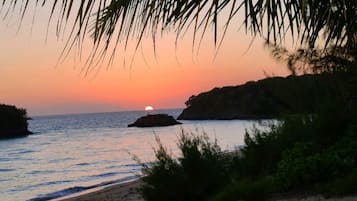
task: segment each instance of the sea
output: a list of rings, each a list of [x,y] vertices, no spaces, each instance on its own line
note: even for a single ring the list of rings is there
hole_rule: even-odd
[[[157,145],[157,136],[175,158],[181,156],[177,147],[178,138],[182,132],[191,133],[195,135],[206,133],[212,140],[216,139],[224,151],[231,151],[244,145],[244,139],[245,131],[253,128],[257,121],[230,120],[180,121],[184,124],[174,126],[145,128],[127,127],[128,123],[132,123],[139,117],[145,115],[145,111],[132,111],[128,112],[120,112],[47,116],[32,117],[29,121],[29,130],[35,133],[23,138],[0,140],[0,201],[41,201],[50,200],[118,183],[127,182],[141,177],[141,167],[143,163],[149,163],[154,161],[154,150]],[[177,117],[182,110],[177,108],[172,110],[159,110],[152,113],[165,113]]]

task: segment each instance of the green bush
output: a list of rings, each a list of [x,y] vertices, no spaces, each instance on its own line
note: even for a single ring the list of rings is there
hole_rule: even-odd
[[[197,201],[206,200],[211,195],[216,192],[230,181],[229,166],[229,157],[222,152],[216,141],[210,142],[206,134],[196,136],[183,131],[179,139],[178,145],[182,155],[177,159],[170,155],[168,151],[157,138],[158,148],[155,152],[157,162],[148,165],[144,165],[143,170],[145,177],[143,178],[144,182],[142,189],[143,196],[148,201]]]
[[[356,185],[357,187],[357,167],[353,172],[345,176],[341,177],[338,178],[331,182],[324,185],[323,186],[321,190],[322,192],[323,193],[328,196],[340,196],[348,194],[352,194],[357,192]]]
[[[346,150],[345,143],[349,143],[356,142],[356,117],[352,109],[347,107],[337,100],[334,100],[330,102],[322,105],[320,110],[317,114],[303,115],[291,115],[284,118],[277,123],[271,125],[269,131],[260,130],[255,128],[251,131],[246,133],[245,138],[245,142],[246,146],[242,150],[244,156],[240,165],[239,172],[248,176],[260,176],[269,175],[275,173],[282,158],[284,153],[290,150],[300,143],[310,146],[308,150],[303,150],[311,153],[320,153],[335,146],[348,135],[351,139],[347,140],[339,145],[341,147],[338,152],[342,152],[342,147],[346,152],[349,151],[348,155],[353,155],[352,151],[356,151],[351,144],[350,150]],[[306,157],[310,154],[305,153]]]
[[[341,139],[334,144],[334,145],[330,147],[330,150],[336,152],[340,155],[351,158],[349,159],[352,160],[353,160],[356,165],[357,163],[357,124],[355,127],[351,127],[347,132],[347,135],[346,135]]]
[[[313,129],[314,117],[310,115],[296,115],[287,117],[279,122],[271,125],[267,132],[255,128],[250,132],[246,132],[245,139],[246,146],[241,150],[244,156],[242,159],[241,166],[239,171],[248,176],[259,176],[270,175],[276,171],[278,162],[281,160],[283,152],[291,148],[295,143],[300,142],[312,141],[313,136]]]
[[[327,182],[337,177],[342,176],[348,172],[352,170],[355,165],[353,160],[348,156],[344,156],[337,153],[333,151],[329,151],[322,153],[316,153],[312,154],[310,149],[311,145],[305,144],[296,144],[295,147],[285,153],[283,159],[278,163],[278,167],[276,175],[277,185],[281,186],[285,190],[289,190],[293,188],[309,188],[310,185],[319,183],[323,182]]]
[[[253,180],[240,180],[232,183],[227,186],[220,192],[213,196],[210,200],[211,201],[235,201],[239,200],[246,201],[262,201],[267,199],[269,195],[269,194],[272,190],[273,184],[271,180],[272,179],[264,178],[263,179]]]
[[[294,142],[291,147],[282,152],[282,157],[278,164],[276,174],[277,184],[286,190],[300,188],[316,184],[329,182],[349,174],[357,167],[357,130],[355,117],[346,112],[345,107],[338,107],[338,104],[335,108],[328,107],[313,118],[310,125],[311,132],[307,134],[302,132],[307,129],[305,127],[293,129],[301,132],[304,137]],[[326,111],[330,111],[329,115]]]

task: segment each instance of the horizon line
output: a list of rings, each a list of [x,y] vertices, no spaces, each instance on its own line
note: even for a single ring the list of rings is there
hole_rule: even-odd
[[[115,111],[111,111],[93,112],[87,112],[69,113],[62,113],[46,114],[42,114],[28,115],[30,119],[34,117],[42,117],[59,116],[76,115],[86,115],[95,114],[112,113],[129,112],[147,112],[143,109],[144,110],[136,109],[123,109],[125,110]],[[154,111],[171,110],[182,110],[185,108],[161,108],[157,109],[154,109]]]

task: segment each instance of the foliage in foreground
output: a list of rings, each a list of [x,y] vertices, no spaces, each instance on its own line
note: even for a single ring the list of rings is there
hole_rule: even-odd
[[[309,191],[322,193],[328,196],[341,195],[357,192],[354,187],[357,183],[357,128],[356,109],[347,104],[338,104],[337,100],[331,100],[331,104],[325,104],[318,113],[307,115],[298,115],[286,117],[278,123],[271,125],[268,131],[254,129],[246,134],[245,139],[246,146],[240,151],[241,155],[223,153],[216,142],[211,143],[206,135],[200,136],[182,133],[178,144],[182,154],[177,160],[160,143],[156,153],[157,163],[144,167],[144,172],[147,176],[144,180],[143,194],[146,200],[170,200],[201,201],[206,200],[217,201],[244,200],[248,201],[263,200],[276,193],[295,191]]]
[[[146,200],[151,201],[157,200],[164,201],[191,201],[206,200],[211,194],[215,192],[221,187],[228,183],[229,179],[229,164],[228,157],[225,156],[216,142],[210,142],[207,135],[196,136],[192,134],[183,131],[179,139],[178,145],[182,155],[177,159],[169,153],[167,149],[162,145],[159,139],[157,139],[158,144],[158,148],[155,152],[157,163],[149,165],[143,167],[144,174],[147,175],[144,179],[145,184],[142,189],[143,195]]]
[[[216,194],[212,197],[211,196],[210,201],[233,201],[242,200],[257,201],[261,201],[267,199],[272,191],[272,186],[273,184],[271,179],[267,178],[263,178],[258,180],[250,179],[243,179],[235,181],[228,185],[220,192]]]

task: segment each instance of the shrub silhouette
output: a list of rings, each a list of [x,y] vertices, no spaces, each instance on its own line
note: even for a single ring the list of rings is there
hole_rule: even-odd
[[[143,178],[144,184],[142,190],[144,198],[148,201],[160,200],[161,201],[195,201],[206,200],[211,195],[229,182],[229,158],[221,150],[216,141],[210,142],[206,134],[196,136],[191,133],[182,132],[179,138],[178,146],[182,155],[177,158],[173,157],[157,138],[158,147],[155,151],[157,162],[149,165],[144,165],[143,171],[146,176]]]

